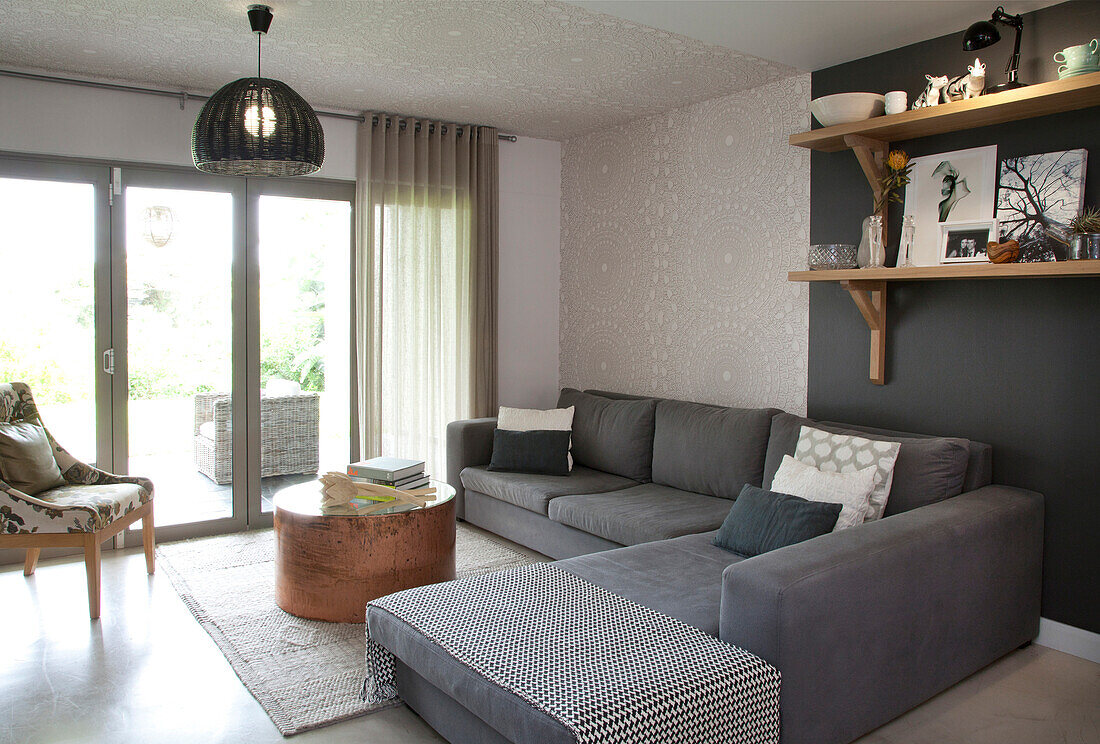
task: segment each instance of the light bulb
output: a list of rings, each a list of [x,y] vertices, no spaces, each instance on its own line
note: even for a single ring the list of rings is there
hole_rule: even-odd
[[[256,136],[262,133],[262,137],[268,137],[272,135],[275,129],[276,123],[276,118],[274,110],[270,107],[264,106],[261,108],[257,106],[249,106],[244,113],[244,127],[251,135]]]

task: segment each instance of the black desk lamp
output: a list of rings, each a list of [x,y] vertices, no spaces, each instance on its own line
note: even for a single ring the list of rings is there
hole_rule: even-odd
[[[1007,64],[1005,72],[1007,79],[1005,83],[985,90],[987,94],[1015,89],[1026,86],[1017,79],[1020,60],[1020,46],[1023,23],[1021,15],[1010,15],[1005,12],[1003,6],[998,6],[989,21],[980,21],[971,25],[965,32],[963,48],[967,51],[976,51],[990,46],[1001,40],[1001,34],[994,23],[999,23],[1015,28],[1015,38],[1014,51]]]

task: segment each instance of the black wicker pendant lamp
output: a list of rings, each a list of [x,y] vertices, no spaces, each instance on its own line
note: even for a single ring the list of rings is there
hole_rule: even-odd
[[[324,158],[323,131],[315,112],[305,100],[282,81],[260,77],[260,44],[272,21],[271,8],[263,5],[251,5],[247,12],[252,31],[257,34],[258,48],[257,76],[239,79],[222,87],[205,103],[195,123],[192,135],[192,154],[196,169],[213,174],[243,176],[297,176],[313,173],[321,168]]]

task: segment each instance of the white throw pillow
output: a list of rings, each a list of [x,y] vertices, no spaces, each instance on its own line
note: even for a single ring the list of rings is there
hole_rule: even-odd
[[[881,518],[886,507],[892,483],[894,468],[901,444],[897,442],[872,440],[856,436],[831,433],[812,427],[802,426],[794,457],[800,461],[826,472],[851,473],[874,465],[876,469],[876,480],[865,521],[873,521]]]
[[[793,495],[812,501],[841,504],[842,508],[833,532],[863,523],[875,482],[876,468],[873,466],[851,473],[825,472],[785,454],[772,482],[771,491]]]
[[[298,395],[302,392],[300,383],[288,380],[277,378],[268,379],[264,392],[267,397],[280,397]]]
[[[549,409],[545,410],[516,408],[501,406],[498,413],[497,428],[508,431],[571,431],[575,407]],[[573,469],[573,460],[570,452],[567,456],[569,470]]]

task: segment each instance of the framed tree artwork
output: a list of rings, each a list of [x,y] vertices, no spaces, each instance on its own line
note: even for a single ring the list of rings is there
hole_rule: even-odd
[[[1069,223],[1083,206],[1087,153],[1085,148],[1003,159],[1000,164],[997,204],[997,216],[1001,240],[1015,239],[1020,243],[1020,262],[1050,261],[1066,257],[1067,242],[1071,233]]]

